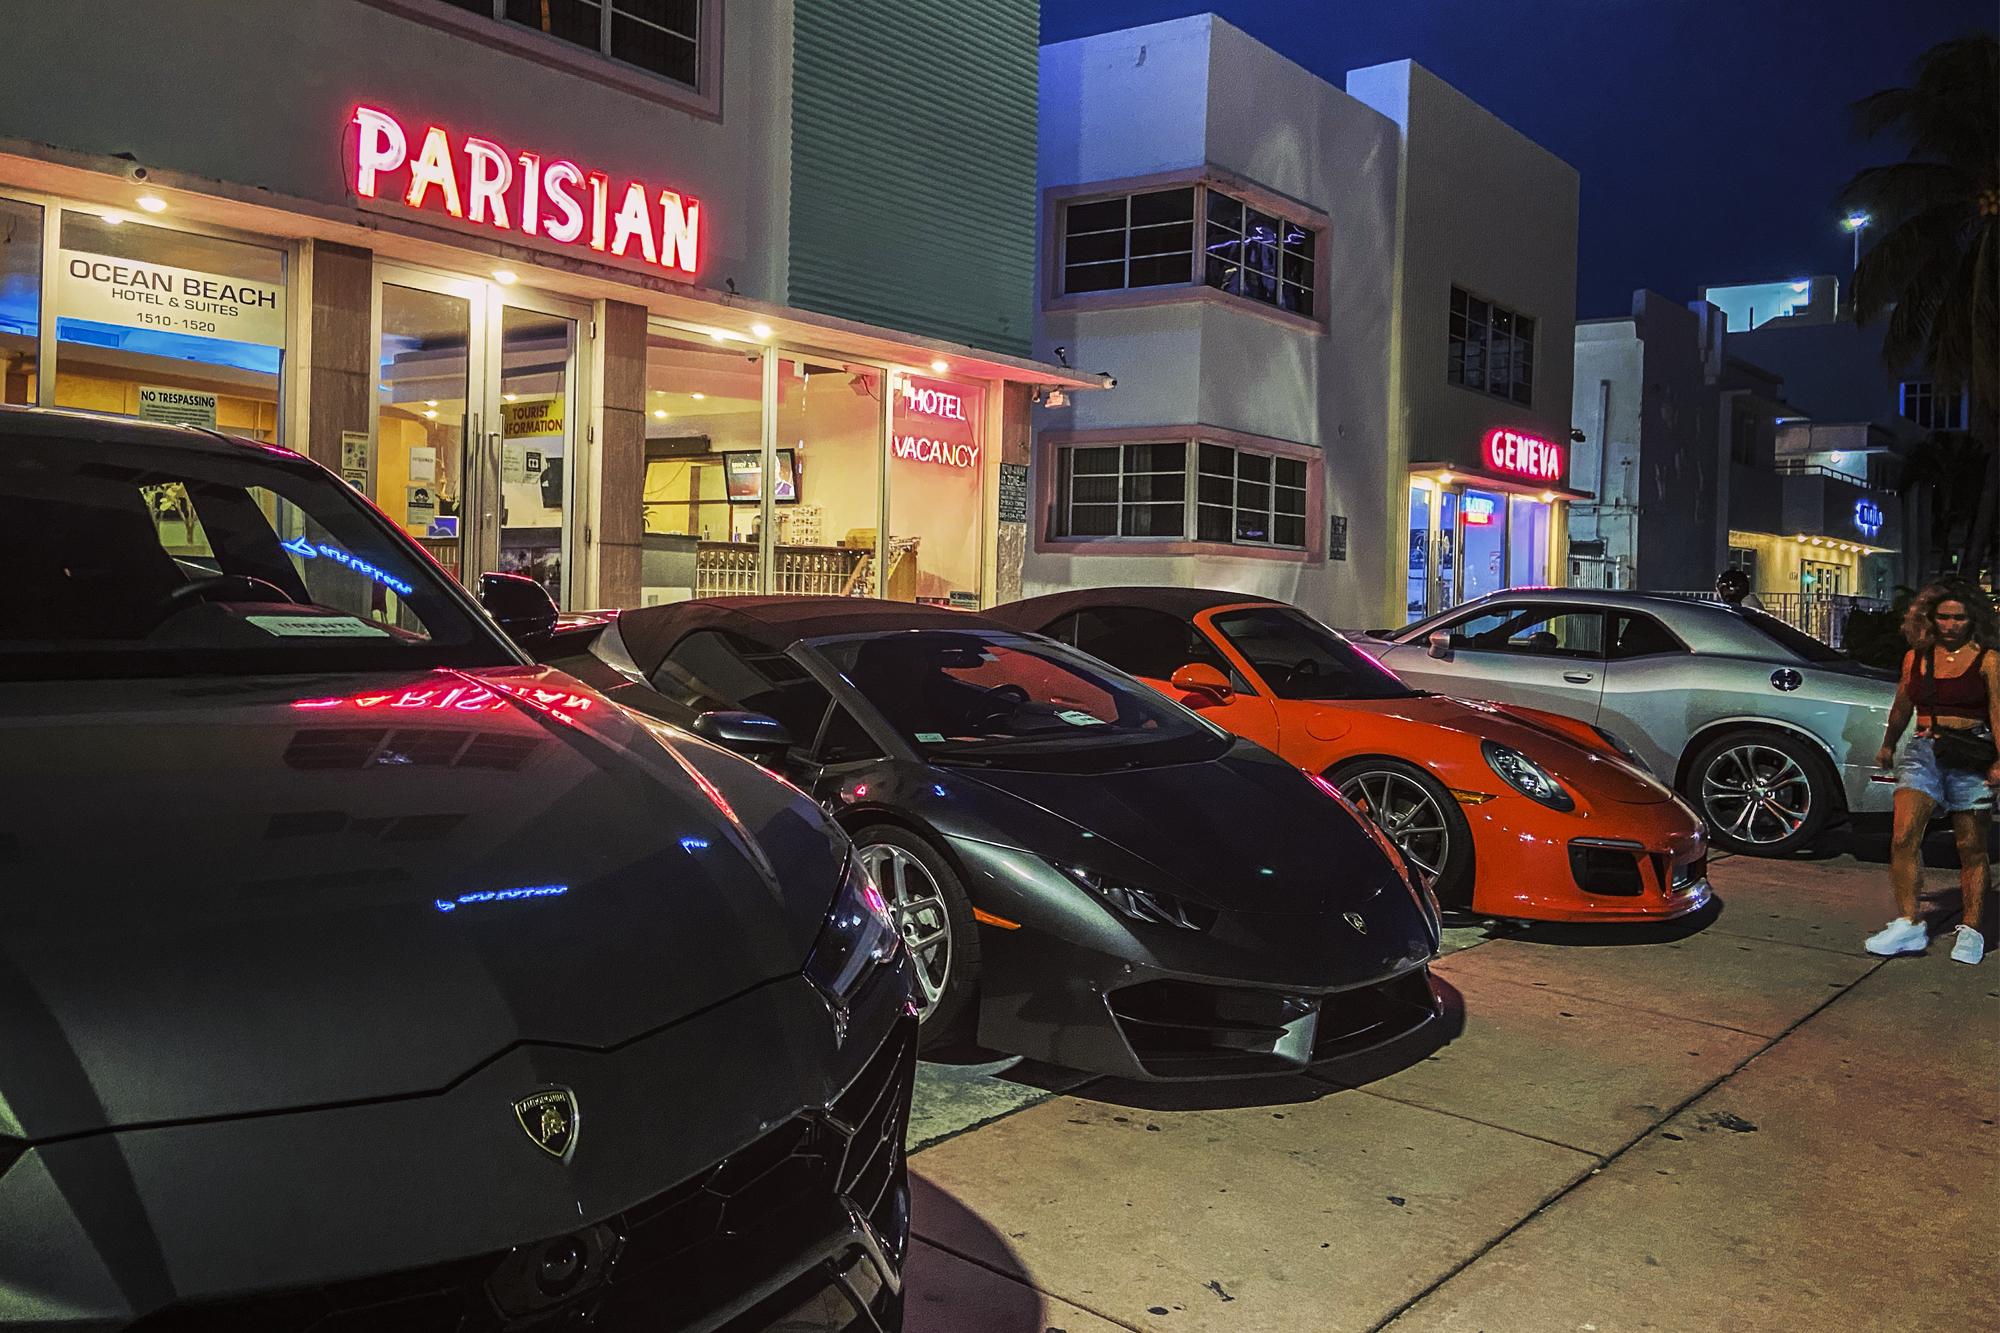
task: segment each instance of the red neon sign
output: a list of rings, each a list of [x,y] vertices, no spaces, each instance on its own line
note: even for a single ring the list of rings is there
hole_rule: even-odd
[[[897,459],[936,464],[963,470],[977,468],[981,450],[967,410],[966,398],[944,382],[920,380],[912,376],[903,376],[892,429],[892,452]],[[912,416],[932,418],[936,426],[906,420]]]
[[[488,685],[466,685],[369,692],[346,696],[294,700],[291,706],[299,710],[320,710],[340,708],[477,712],[497,710],[508,706],[505,695],[513,695],[533,705],[586,712],[593,707],[592,699],[564,690],[553,690],[492,682]]]
[[[1566,454],[1562,445],[1544,438],[1496,427],[1484,436],[1483,453],[1487,465],[1494,470],[1548,482],[1561,482],[1566,470]]]
[[[451,133],[433,124],[413,134],[391,113],[361,104],[351,116],[347,162],[353,190],[360,199],[396,202],[416,211],[440,211],[460,221],[566,245],[579,245],[623,259],[640,260],[679,275],[695,275],[700,261],[700,205],[697,199],[634,180],[615,188],[609,175],[530,151],[513,152],[488,139],[468,134],[454,143]]]

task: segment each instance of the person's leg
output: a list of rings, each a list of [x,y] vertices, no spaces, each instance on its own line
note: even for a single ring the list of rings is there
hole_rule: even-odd
[[[1894,816],[1890,858],[1891,882],[1901,919],[1918,921],[1918,896],[1921,873],[1922,841],[1937,802],[1928,794],[1910,787],[1898,787],[1894,796]]]
[[[1975,931],[1979,930],[1989,879],[1988,851],[1992,817],[1990,809],[1972,809],[1952,812],[1951,818],[1959,860],[1964,924]]]

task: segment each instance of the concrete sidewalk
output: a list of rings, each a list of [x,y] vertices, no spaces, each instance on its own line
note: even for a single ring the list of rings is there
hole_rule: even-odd
[[[1859,942],[1890,914],[1884,868],[1843,858],[1814,862],[1720,861],[1714,870],[1721,910],[1677,928],[1455,932],[1460,948],[1436,966],[1463,1030],[1433,1054],[1274,1082],[1170,1088],[1064,1077],[1059,1071],[925,1068],[919,1092],[916,1220],[908,1324],[913,1333],[1151,1330],[1667,1330],[2000,1327],[1993,1224],[2000,1219],[2000,957],[1974,968],[1950,963],[1942,940],[1923,958],[1872,960]]]

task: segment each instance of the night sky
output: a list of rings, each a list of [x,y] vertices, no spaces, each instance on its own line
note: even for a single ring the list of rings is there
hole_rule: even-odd
[[[1880,88],[1906,83],[1912,60],[1938,41],[1995,25],[1993,0],[1571,0],[1208,0],[1042,0],[1042,35],[1050,42],[1211,11],[1340,88],[1349,69],[1401,58],[1414,59],[1577,168],[1581,177],[1578,314],[1586,318],[1626,312],[1634,289],[1647,286],[1680,302],[1695,298],[1700,286],[1827,273],[1847,277],[1852,251],[1831,201],[1858,168],[1901,157],[1904,148],[1884,140],[1864,145],[1850,136],[1846,104]]]

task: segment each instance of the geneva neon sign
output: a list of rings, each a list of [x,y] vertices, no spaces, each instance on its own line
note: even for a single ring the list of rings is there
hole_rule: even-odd
[[[1486,463],[1492,470],[1549,482],[1561,481],[1565,474],[1566,452],[1562,445],[1544,438],[1496,427],[1484,436],[1483,455]]]
[[[365,200],[398,202],[414,211],[441,211],[463,222],[646,263],[679,275],[695,275],[700,261],[700,206],[698,200],[633,179],[616,188],[607,173],[585,169],[566,159],[545,160],[537,151],[511,151],[486,138],[468,134],[455,141],[447,130],[432,124],[413,134],[391,113],[362,104],[353,111],[347,164],[355,194]]]

